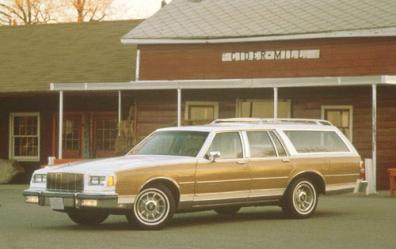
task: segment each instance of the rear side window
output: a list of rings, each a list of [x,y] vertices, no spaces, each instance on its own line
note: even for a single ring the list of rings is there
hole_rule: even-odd
[[[249,131],[251,132],[247,132],[250,148],[251,153],[251,157],[260,157],[258,158],[267,157],[276,157],[277,155],[275,149],[267,131]]]
[[[279,139],[272,130],[270,133],[270,135],[273,140],[278,152],[279,156],[282,157],[287,156],[287,154],[285,150],[285,149],[281,143]]]
[[[287,135],[294,146],[297,152],[302,153],[327,152],[349,152],[348,148],[336,132],[332,131],[290,131],[283,131]]]

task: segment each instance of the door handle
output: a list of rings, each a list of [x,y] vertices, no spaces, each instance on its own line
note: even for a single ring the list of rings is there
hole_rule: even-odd
[[[245,160],[242,160],[235,162],[239,165],[244,165],[248,163],[249,162]]]
[[[288,158],[284,158],[283,157],[282,162],[287,163],[291,162],[290,161],[290,159]]]

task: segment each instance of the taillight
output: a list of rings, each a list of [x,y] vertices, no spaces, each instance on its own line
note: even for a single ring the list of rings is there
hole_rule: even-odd
[[[359,165],[360,171],[360,179],[365,180],[365,169],[364,162],[362,161],[360,161],[360,167]]]

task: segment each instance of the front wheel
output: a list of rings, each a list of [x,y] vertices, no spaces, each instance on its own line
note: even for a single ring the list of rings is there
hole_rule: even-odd
[[[307,218],[311,216],[315,211],[318,202],[318,198],[315,186],[313,184],[309,179],[304,178],[300,178],[292,182],[286,192],[284,196],[282,208],[285,213],[288,217],[295,218]]]
[[[133,209],[127,216],[129,222],[133,224],[137,224],[140,228],[149,230],[160,229],[166,225],[170,220],[173,216],[175,209],[175,199],[172,193],[169,188],[163,185],[156,185],[142,190],[137,197],[134,204]]]
[[[80,225],[87,225],[85,226],[92,225],[98,225],[105,221],[108,217],[109,215],[107,211],[95,210],[68,210],[67,213],[70,219],[74,222]]]

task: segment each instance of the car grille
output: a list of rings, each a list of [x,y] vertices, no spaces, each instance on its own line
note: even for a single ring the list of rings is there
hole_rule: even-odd
[[[69,192],[71,193],[82,192],[84,188],[84,179],[83,174],[63,173],[48,173],[47,178],[47,191],[60,192]]]

